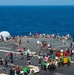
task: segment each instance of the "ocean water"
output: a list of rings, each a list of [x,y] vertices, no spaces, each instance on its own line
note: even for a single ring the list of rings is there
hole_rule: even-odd
[[[44,34],[42,33],[52,34],[54,33],[55,34],[64,35],[70,33],[68,34],[73,35],[74,33],[74,6],[0,6],[0,31],[9,31],[11,35],[11,36],[20,35],[28,35],[31,31],[34,35],[37,31],[40,35],[40,33]]]

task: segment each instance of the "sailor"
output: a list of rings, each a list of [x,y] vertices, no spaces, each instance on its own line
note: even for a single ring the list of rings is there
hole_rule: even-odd
[[[37,41],[37,45],[39,45],[40,41],[38,39]]]
[[[64,56],[64,54],[63,50],[60,50],[61,54],[61,56]]]
[[[68,50],[66,47],[65,56],[70,56],[69,48]]]

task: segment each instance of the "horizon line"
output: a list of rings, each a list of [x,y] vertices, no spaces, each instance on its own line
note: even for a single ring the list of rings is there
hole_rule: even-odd
[[[74,6],[74,5],[0,5],[1,6]]]

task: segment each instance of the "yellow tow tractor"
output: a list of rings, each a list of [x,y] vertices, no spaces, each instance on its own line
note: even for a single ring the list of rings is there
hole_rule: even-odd
[[[69,65],[70,67],[71,57],[69,56],[61,56],[60,58],[59,56],[58,63],[59,68],[61,64],[63,67],[66,63],[68,67]]]

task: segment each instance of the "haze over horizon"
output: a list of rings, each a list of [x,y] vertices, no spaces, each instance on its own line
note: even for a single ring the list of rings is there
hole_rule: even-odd
[[[0,0],[0,5],[74,5],[74,0]]]

